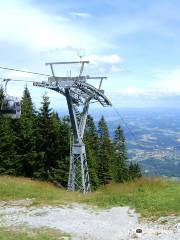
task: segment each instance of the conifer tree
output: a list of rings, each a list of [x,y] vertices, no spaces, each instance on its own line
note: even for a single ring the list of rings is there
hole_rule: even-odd
[[[142,177],[142,174],[141,169],[139,163],[136,163],[136,167],[135,165],[136,171],[136,177],[138,178]]]
[[[97,156],[98,150],[98,143],[99,143],[97,131],[94,121],[92,117],[93,116],[88,115],[87,120],[86,128],[85,132],[84,141],[86,145],[86,150],[88,165],[90,178],[91,186],[92,189],[96,189],[97,188],[99,184],[98,173],[98,154]]]
[[[126,165],[127,157],[126,145],[124,136],[123,131],[120,126],[118,126],[115,131],[114,144],[115,155],[114,168],[114,177],[115,181],[119,182],[123,182],[128,180],[129,178],[128,169]]]
[[[113,180],[113,169],[114,155],[113,146],[110,139],[109,134],[108,128],[105,120],[103,116],[99,121],[98,126],[99,143],[98,158],[99,158],[98,161],[99,161],[98,166],[98,174],[99,180],[101,184],[106,184],[112,180]]]
[[[52,110],[50,107],[50,103],[49,98],[46,93],[45,93],[42,98],[43,98],[42,105],[39,111],[38,115],[37,124],[38,124],[37,129],[38,127],[37,134],[37,144],[38,152],[40,152],[42,157],[38,162],[39,169],[38,170],[35,174],[36,176],[47,180],[49,175],[49,169],[54,165],[51,152],[51,147],[53,139],[52,138],[52,122],[51,120]]]
[[[6,174],[17,175],[17,169],[19,165],[17,154],[17,149],[16,140],[17,140],[14,132],[12,126],[12,121],[10,118],[4,119],[6,118],[1,118],[0,121],[0,174]]]
[[[15,130],[18,138],[17,139],[18,152],[19,160],[19,166],[18,170],[19,174],[24,175],[22,176],[32,177],[36,168],[36,161],[39,156],[36,150],[36,121],[34,108],[29,90],[28,91],[27,85],[24,90],[23,95],[21,102],[21,116],[19,120],[20,121],[14,121],[14,125],[17,126]]]
[[[53,143],[54,141],[54,146],[56,149],[55,164],[56,165],[51,168],[51,181],[58,183],[58,185],[61,185],[65,187],[67,186],[69,170],[70,154],[70,127],[69,122],[67,122],[65,118],[62,120],[60,120],[57,114],[53,114],[52,117],[54,132],[54,138]]]
[[[17,139],[15,133],[13,129],[13,123],[12,119],[8,118],[4,118],[3,115],[0,114],[0,174],[10,174],[17,175],[17,166],[19,165],[18,161],[17,146]],[[1,86],[0,91],[0,108],[2,107],[4,98],[5,97],[4,90]]]
[[[129,167],[129,173],[130,177],[132,180],[136,178],[140,178],[142,176],[140,167],[138,163],[133,163],[131,160]]]

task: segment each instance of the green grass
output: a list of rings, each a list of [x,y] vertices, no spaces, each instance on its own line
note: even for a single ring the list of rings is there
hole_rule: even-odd
[[[136,182],[131,182],[123,184],[113,184],[106,186],[102,188],[97,192],[90,195],[86,197],[84,201],[91,204],[94,204],[100,207],[105,208],[116,206],[129,206],[136,209],[137,212],[141,213],[142,216],[145,217],[172,215],[180,215],[180,182],[174,182],[166,180],[161,179],[145,178],[140,179],[135,181]]]
[[[66,202],[70,202],[77,201],[83,196],[79,193],[74,193],[65,191],[67,190],[61,189],[59,188],[50,183],[35,180],[35,181],[27,178],[19,177],[4,176],[0,176],[0,200],[18,200],[28,198],[32,198],[34,199],[33,203],[36,205],[45,204],[62,204]]]
[[[70,193],[65,190],[57,188],[53,184],[39,181],[33,181],[29,179],[4,176],[0,176],[0,200],[15,200],[29,198],[34,198],[34,204],[39,205],[45,204],[58,205],[66,203],[78,202],[85,203],[102,208],[109,208],[115,206],[129,206],[135,209],[145,217],[172,215],[180,215],[180,182],[175,182],[162,179],[144,178],[139,179],[134,182],[130,182],[123,184],[110,184],[99,189],[95,192],[85,195],[78,193]]]
[[[68,235],[52,229],[45,228],[33,229],[21,228],[17,229],[9,228],[0,228],[0,239],[3,240],[62,240],[66,239],[68,240],[72,239]]]

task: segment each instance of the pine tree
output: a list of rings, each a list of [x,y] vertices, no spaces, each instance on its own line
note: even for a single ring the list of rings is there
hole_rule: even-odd
[[[101,184],[106,184],[113,180],[113,169],[114,155],[113,146],[110,139],[109,134],[108,128],[105,120],[104,117],[102,117],[98,124],[99,145],[98,156],[98,176]]]
[[[29,89],[28,91],[27,85],[24,90],[22,99],[21,104],[21,116],[19,120],[20,121],[14,121],[14,125],[17,126],[15,130],[18,138],[17,139],[18,150],[19,162],[19,166],[18,171],[19,175],[21,175],[29,177],[33,177],[34,172],[36,168],[36,161],[39,156],[36,150],[36,120],[34,108],[30,94]]]
[[[54,165],[53,160],[51,156],[51,147],[53,139],[52,138],[51,132],[52,124],[51,120],[52,110],[50,107],[50,103],[49,98],[46,93],[45,93],[42,98],[43,98],[42,105],[40,109],[38,114],[37,125],[38,130],[37,131],[37,148],[39,153],[41,153],[41,157],[38,162],[38,168],[36,174],[35,172],[35,177],[39,177],[43,179],[47,180],[49,175],[49,169]]]
[[[49,150],[51,153],[51,161],[53,158],[53,160],[49,166],[48,170],[47,168],[48,174],[49,176],[47,177],[53,181],[54,176],[54,172],[56,165],[56,163],[60,157],[59,147],[60,143],[60,120],[57,114],[53,112],[51,115],[48,128],[49,128],[49,140],[52,139],[52,140],[49,145]],[[49,158],[49,154],[50,153],[46,152],[48,158]]]
[[[16,141],[17,139],[13,130],[12,125],[12,119],[6,118],[1,118],[0,121],[0,165],[0,174],[6,174],[17,175],[17,169],[19,165],[17,153],[17,148]]]
[[[114,177],[115,181],[119,182],[123,182],[128,180],[129,178],[128,169],[126,165],[127,157],[127,153],[125,140],[124,136],[123,131],[119,125],[115,131],[114,144],[115,155],[114,168]]]
[[[59,181],[63,186],[67,187],[69,173],[70,157],[70,132],[71,132],[69,120],[65,118],[63,118],[61,122],[60,131],[60,143],[59,148],[60,154],[60,158],[58,162],[59,168],[59,175],[58,173]]]
[[[141,178],[140,177],[142,176],[140,167],[138,163],[133,163],[131,160],[129,167],[129,174],[131,179]]]
[[[142,177],[141,169],[139,163],[136,163],[135,166],[136,178],[138,178]]]
[[[86,128],[85,132],[84,141],[86,145],[86,150],[88,165],[89,172],[90,178],[91,187],[92,189],[96,189],[97,188],[99,184],[98,173],[98,158],[97,154],[98,150],[98,143],[99,143],[97,131],[94,121],[92,117],[93,116],[88,115],[87,120]]]
[[[67,186],[68,177],[69,165],[69,152],[70,154],[69,145],[69,139],[70,127],[68,123],[65,120],[61,121],[57,113],[53,113],[51,118],[52,124],[51,134],[53,139],[53,141],[51,145],[51,154],[52,154],[51,158],[53,158],[53,164],[49,170],[49,179],[52,181],[57,183],[58,185]]]

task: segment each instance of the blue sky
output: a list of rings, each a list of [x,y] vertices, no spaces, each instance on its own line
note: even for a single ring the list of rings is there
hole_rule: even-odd
[[[145,0],[128,0],[124,1],[120,0],[91,0],[87,1],[79,0],[75,1],[71,0],[67,1],[49,0],[42,1],[28,0],[8,0],[0,2],[0,65],[5,66],[29,70],[49,73],[49,69],[43,64],[48,61],[77,60],[78,56],[78,52],[85,52],[85,59],[89,59],[91,62],[86,71],[87,74],[96,75],[105,75],[109,77],[103,84],[105,91],[115,105],[119,107],[152,107],[156,106],[167,107],[178,107],[180,102],[180,13],[180,0],[153,0],[149,1]],[[0,70],[0,76],[5,77],[29,79],[44,80],[30,75]],[[12,83],[9,87],[9,93],[21,96],[24,84]],[[40,97],[44,91],[33,87],[28,84],[34,100],[37,104],[41,101]],[[59,101],[64,107],[65,101],[56,93],[52,92],[48,92],[56,109],[59,105]],[[61,74],[66,75],[67,70],[57,70],[57,74]]]

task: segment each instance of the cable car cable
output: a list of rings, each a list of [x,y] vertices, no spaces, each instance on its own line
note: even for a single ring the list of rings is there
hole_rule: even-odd
[[[17,79],[4,78],[0,77],[0,79],[2,79],[4,81],[8,80],[11,81],[24,82],[33,82],[31,83],[35,82],[33,80],[29,80]]]
[[[25,73],[37,75],[49,77],[50,77],[53,76],[48,74],[35,72],[23,70],[11,68],[0,66],[0,70],[1,69],[7,70],[20,72]]]
[[[142,146],[142,144],[138,141],[136,136],[132,131],[128,125],[119,112],[114,106],[112,106],[114,110],[118,116],[129,132],[135,141],[136,141],[137,145]],[[160,171],[159,171],[157,166],[155,162],[154,166],[155,165],[154,171],[155,175],[160,175]],[[153,147],[153,152],[155,152],[155,148],[153,145],[152,149]],[[136,159],[136,163],[138,162]]]
[[[122,117],[117,109],[113,104],[112,107],[120,119],[127,129],[131,135],[134,139],[135,140],[137,141],[136,135],[134,134],[126,122]]]

